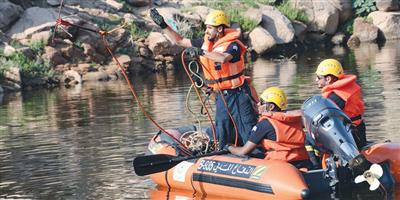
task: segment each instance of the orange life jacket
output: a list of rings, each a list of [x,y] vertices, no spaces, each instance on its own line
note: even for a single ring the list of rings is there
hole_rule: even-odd
[[[361,90],[360,86],[356,82],[357,77],[354,75],[344,75],[344,76],[332,84],[326,86],[322,88],[322,96],[326,98],[333,92],[345,101],[345,105],[343,111],[352,121],[353,125],[359,125],[362,121],[362,115],[364,112],[364,103],[362,99]]]
[[[276,141],[265,139],[261,142],[266,151],[266,155],[265,159],[269,160],[270,159],[289,161],[305,160],[309,158],[306,150],[304,145],[305,139],[305,134],[303,131],[301,120],[301,115],[297,113],[270,112],[269,112],[265,112],[261,115],[260,120],[267,120],[271,123],[275,130],[276,136]]]
[[[201,48],[209,52],[215,52],[224,53],[228,47],[231,43],[235,42],[239,45],[240,49],[240,60],[234,63],[228,62],[219,64],[220,66],[215,64],[215,62],[203,56],[200,56],[200,61],[203,66],[203,70],[207,85],[216,90],[234,89],[240,86],[244,83],[245,79],[244,75],[243,75],[245,67],[244,62],[244,55],[246,51],[246,46],[240,41],[238,39],[240,35],[240,31],[232,29],[225,29],[225,34],[222,38],[218,39],[215,43],[208,40],[207,36],[204,37],[204,42]]]

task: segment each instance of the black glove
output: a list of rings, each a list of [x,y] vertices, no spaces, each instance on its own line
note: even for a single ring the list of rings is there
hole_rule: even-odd
[[[204,53],[203,49],[202,49],[195,47],[190,47],[186,49],[185,50],[185,54],[192,60],[196,59],[200,56],[203,56],[204,54]]]
[[[151,8],[150,13],[150,15],[153,21],[159,26],[163,29],[167,28],[168,26],[164,20],[163,16],[159,14],[159,13],[155,8]]]

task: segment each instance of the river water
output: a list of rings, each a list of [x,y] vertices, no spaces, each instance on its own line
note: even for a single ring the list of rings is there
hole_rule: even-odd
[[[157,129],[141,112],[129,91],[128,87],[124,81],[89,83],[71,88],[60,88],[27,92],[0,97],[0,199],[13,198],[36,199],[127,199],[150,198],[150,190],[156,186],[148,177],[137,177],[132,170],[132,161],[135,156],[144,153],[148,142]],[[280,86],[287,92],[289,100],[289,108],[299,108],[306,98],[319,92],[314,81],[314,72],[319,62],[323,59],[333,57],[342,61],[346,72],[358,75],[366,106],[365,118],[367,126],[367,136],[369,140],[374,141],[389,139],[395,142],[400,142],[400,41],[388,41],[382,48],[375,44],[364,44],[359,48],[351,51],[338,47],[328,50],[310,49],[293,60],[270,60],[260,59],[249,65],[249,73],[253,78],[253,83],[258,93],[270,86]],[[156,121],[164,128],[172,128],[187,124],[195,124],[195,119],[186,109],[186,97],[189,87],[189,82],[184,72],[178,70],[132,78],[133,84],[145,108]],[[189,99],[194,110],[199,108],[194,93]],[[396,192],[399,199],[400,188],[396,188]]]

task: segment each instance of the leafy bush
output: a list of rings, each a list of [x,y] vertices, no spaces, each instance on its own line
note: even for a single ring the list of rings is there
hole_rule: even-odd
[[[284,15],[292,21],[296,20],[299,21],[306,23],[308,23],[309,20],[306,14],[303,10],[299,10],[299,9],[293,7],[288,0],[285,1],[276,8]]]
[[[244,17],[238,9],[232,9],[227,12],[227,15],[230,16],[231,21],[238,22],[242,28],[245,32],[253,30],[258,24],[257,23],[255,20],[245,17]]]
[[[129,23],[127,28],[128,28],[129,31],[132,38],[135,39],[142,38],[146,38],[149,34],[144,28],[144,26],[139,24],[138,22],[133,21]]]
[[[353,8],[355,11],[356,16],[366,16],[371,12],[375,11],[377,9],[375,5],[375,0],[353,0]]]
[[[22,76],[26,78],[50,78],[54,76],[54,73],[48,61],[43,60],[41,57],[43,50],[47,43],[43,41],[37,41],[39,42],[34,42],[29,45],[33,51],[35,58],[31,59],[27,57],[21,52],[17,52],[6,58],[3,54],[0,54],[0,76],[3,76],[5,71],[13,67],[18,67]]]

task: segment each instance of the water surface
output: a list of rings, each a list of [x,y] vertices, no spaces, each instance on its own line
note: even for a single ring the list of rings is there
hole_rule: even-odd
[[[149,198],[154,185],[147,177],[138,177],[132,171],[132,159],[136,156],[144,153],[148,142],[157,129],[141,112],[130,93],[125,81],[99,83],[86,83],[82,86],[49,90],[38,90],[0,97],[0,198],[57,199],[126,199]],[[253,79],[253,84],[259,93],[269,86],[281,86],[289,96],[289,108],[299,108],[304,100],[314,94],[320,94],[314,80],[314,72],[321,59],[334,57],[342,61],[346,72],[356,74],[362,87],[366,106],[365,118],[367,126],[367,136],[369,140],[374,141],[389,139],[395,142],[400,142],[400,45],[399,41],[392,41],[379,48],[376,44],[366,44],[357,49],[350,51],[337,47],[330,50],[310,49],[293,60],[271,60],[259,59],[250,65],[249,72]],[[165,73],[146,75],[142,77],[132,77],[132,81],[142,103],[153,118],[164,128],[172,128],[187,124],[195,124],[195,119],[186,109],[186,97],[190,84],[183,71],[169,71]],[[193,93],[190,99],[190,104],[196,112],[199,104]],[[202,118],[205,127],[207,119]]]

